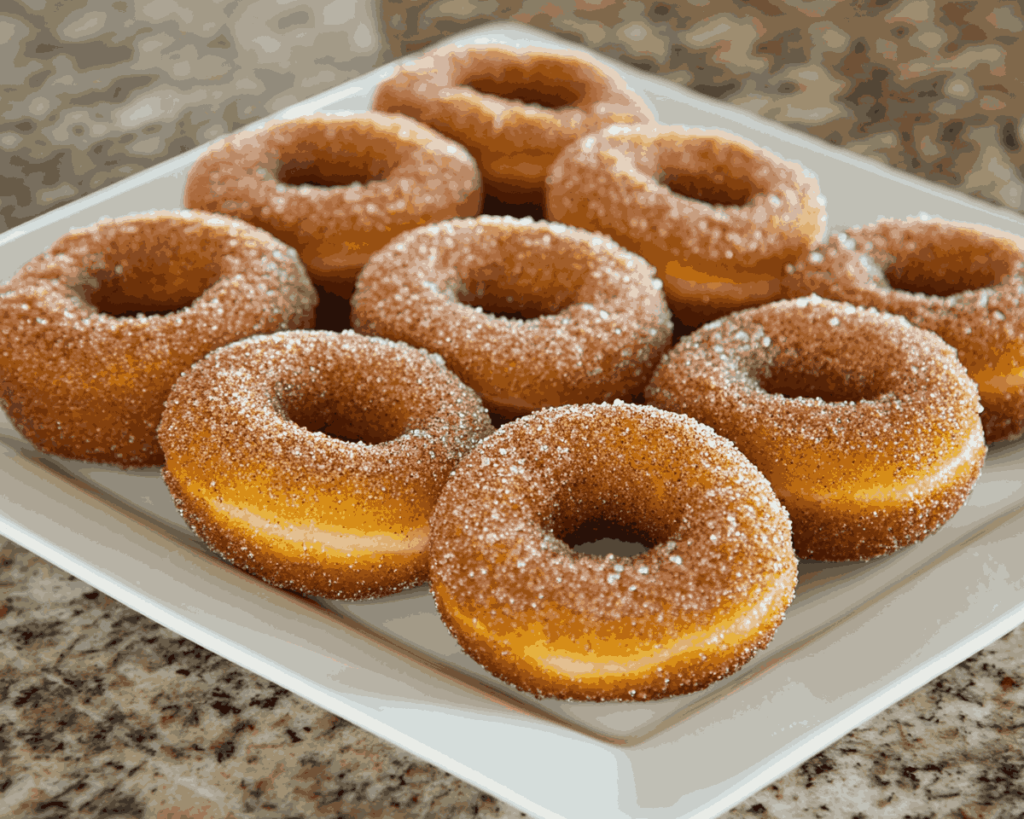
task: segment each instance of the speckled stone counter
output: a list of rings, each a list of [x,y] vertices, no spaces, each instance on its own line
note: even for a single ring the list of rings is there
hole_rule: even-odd
[[[86,816],[150,819],[304,819],[315,817],[425,819],[512,818],[523,814],[424,762],[168,631],[14,544],[0,544],[0,816],[45,819]],[[1024,630],[1023,626],[854,731],[726,815],[731,819],[912,817],[916,819],[1018,819],[1024,809]]]
[[[485,19],[517,19],[883,161],[1010,207],[1021,208],[1021,125],[1024,13],[1018,4],[989,2],[780,0],[668,3],[645,0],[598,0],[570,5],[538,0],[440,0],[310,3],[269,0],[128,2],[9,0],[0,4],[0,215],[7,228],[73,199]],[[521,816],[520,812],[179,637],[16,546],[0,540],[0,817],[136,817],[150,819]],[[1023,626],[870,721],[729,813],[728,817],[913,817],[917,819],[1012,819],[1024,816],[1024,633]]]

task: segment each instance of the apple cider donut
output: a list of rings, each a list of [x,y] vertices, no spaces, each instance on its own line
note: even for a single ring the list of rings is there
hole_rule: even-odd
[[[912,326],[906,319],[812,296],[746,310],[705,325],[679,343],[662,361],[645,393],[649,404],[697,418],[728,438],[764,473],[792,518],[794,547],[799,557],[830,561],[867,560],[919,541],[951,518],[966,500],[977,479],[986,453],[977,388],[957,359],[956,351],[934,334]]]
[[[648,108],[617,74],[598,61],[581,53],[551,48],[491,46],[451,46],[433,50],[397,68],[394,74],[378,86],[373,107],[379,110],[405,114],[423,122],[467,147],[479,164],[487,192],[508,204],[543,204],[543,188],[548,169],[561,151],[584,134],[614,123],[650,122],[655,118]]]
[[[294,250],[260,229],[224,216],[188,211],[159,211],[110,219],[65,235],[44,253],[28,262],[0,293],[0,404],[18,430],[41,451],[60,456],[127,467],[150,466],[164,462],[156,432],[166,397],[182,372],[213,349],[249,336],[312,326],[317,295]]]
[[[927,218],[888,219],[863,227],[853,228],[795,264],[783,287],[791,297],[814,292],[823,297],[868,306],[906,317],[912,324],[937,334],[957,350],[960,360],[977,384],[984,409],[982,421],[988,443],[1020,437],[1024,429],[1024,239],[985,226]]]
[[[766,480],[731,443],[690,417],[620,403],[546,409],[503,427],[461,462],[442,494],[431,523],[430,568],[432,591],[442,619],[467,653],[500,679],[536,696],[591,700],[647,700],[696,691],[737,670],[771,639],[793,597],[797,576],[788,517]],[[583,525],[597,523],[625,529],[651,547],[636,557],[599,557],[572,551],[564,540]]]
[[[340,295],[349,297],[356,275],[369,256],[401,232],[432,222],[478,214],[483,200],[477,166],[464,149],[429,128],[403,116],[369,113],[345,115],[316,114],[245,130],[211,145],[198,159],[187,177],[185,206],[229,214],[263,228],[297,249],[313,281]]]
[[[483,216],[431,225],[406,233],[371,258],[359,277],[352,303],[353,328],[361,332],[399,340],[439,353],[458,376],[480,394],[487,408],[501,418],[513,418],[543,407],[638,397],[671,339],[671,318],[651,266],[605,237],[555,224],[508,217]]]
[[[330,598],[361,599],[381,596],[426,581],[429,519],[437,497],[458,461],[493,429],[479,399],[434,356],[402,344],[345,332],[299,331],[254,338],[219,349],[188,371],[172,390],[158,434],[167,458],[163,476],[179,509],[194,531],[215,551],[244,570],[276,586],[308,595]]]
[[[797,163],[786,161],[749,141],[723,131],[660,125],[613,126],[584,138],[566,150],[552,167],[546,190],[545,215],[550,219],[608,235],[625,248],[644,257],[658,269],[671,310],[684,325],[696,326],[730,312],[777,299],[784,266],[822,239],[827,229],[824,201],[816,178]]]

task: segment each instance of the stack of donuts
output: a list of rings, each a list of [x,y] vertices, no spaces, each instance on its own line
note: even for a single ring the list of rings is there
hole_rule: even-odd
[[[191,529],[227,560],[274,585],[312,596],[355,600],[379,597],[429,581],[440,616],[466,652],[497,677],[534,695],[592,700],[643,700],[696,691],[737,670],[771,640],[795,594],[798,559],[843,561],[874,559],[919,541],[951,518],[972,492],[989,445],[1024,433],[1024,240],[983,227],[923,218],[888,220],[830,235],[818,179],[803,167],[725,131],[662,125],[620,76],[591,58],[548,48],[441,48],[400,66],[377,88],[373,113],[305,116],[241,132],[207,147],[188,174],[183,209],[120,217],[69,234],[26,264],[0,293],[0,403],[18,429],[42,452],[128,468],[162,465],[165,482]],[[641,554],[594,556],[574,547],[608,533],[645,546]],[[351,313],[351,330],[325,331],[324,304]]]

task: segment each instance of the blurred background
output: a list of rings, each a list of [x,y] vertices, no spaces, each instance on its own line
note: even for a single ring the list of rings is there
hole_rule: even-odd
[[[1020,3],[995,0],[589,0],[331,0],[319,3],[296,0],[5,0],[0,5],[0,229],[5,229],[359,75],[376,66],[430,46],[442,38],[494,20],[513,20],[534,26],[671,81],[898,168],[1008,208],[1024,211],[1024,12]]]

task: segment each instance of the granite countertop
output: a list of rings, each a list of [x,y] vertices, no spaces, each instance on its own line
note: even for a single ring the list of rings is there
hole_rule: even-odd
[[[273,0],[193,1],[9,0],[0,9],[0,221],[10,227],[469,26],[493,19],[515,18],[889,164],[1010,208],[1021,209],[1024,186],[1021,117],[1024,100],[1024,13],[1016,3],[915,0],[838,3],[833,0],[692,0],[688,3],[627,0],[557,3],[546,0],[437,0],[309,3]],[[160,627],[16,545],[0,540],[0,816],[48,819],[75,816],[205,819],[224,817],[515,817],[519,811]],[[862,726],[728,813],[728,817],[887,817],[1001,819],[1024,816],[1024,627],[1019,628]]]

